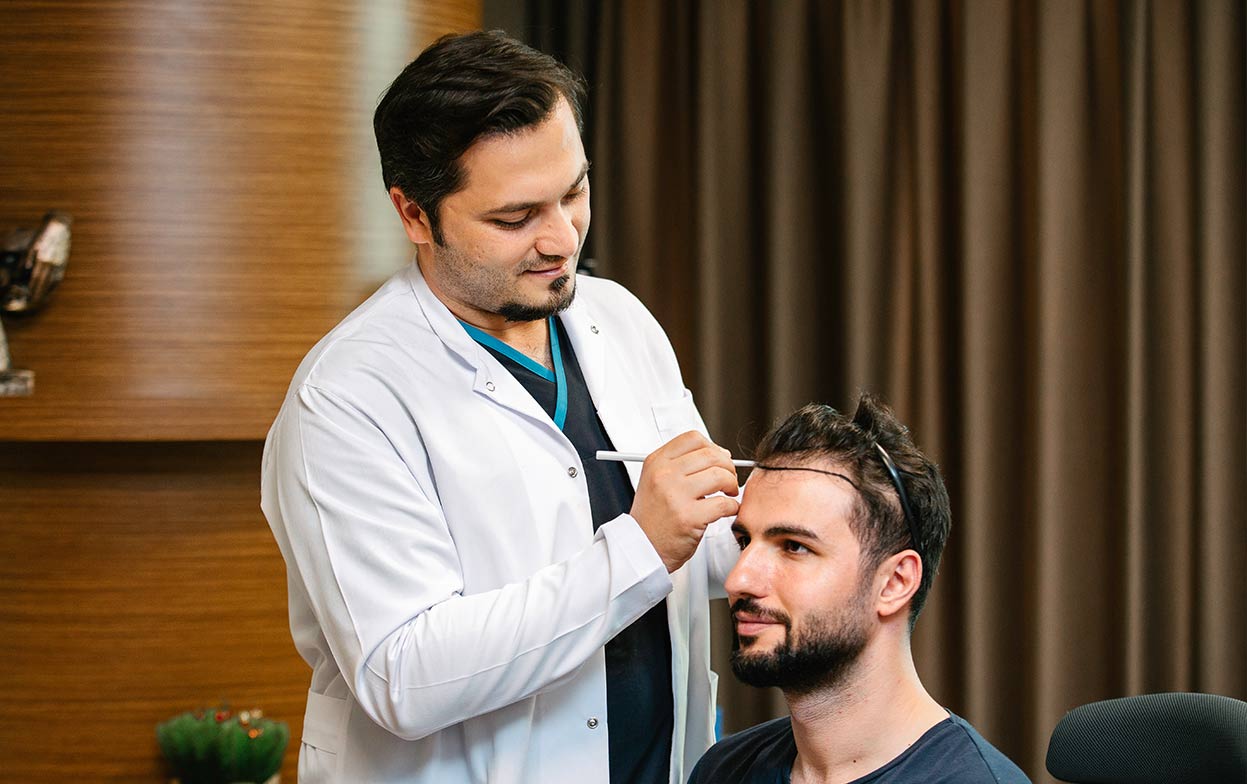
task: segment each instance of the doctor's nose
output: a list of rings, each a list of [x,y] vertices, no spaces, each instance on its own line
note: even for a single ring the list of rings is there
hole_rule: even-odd
[[[547,257],[569,258],[577,252],[580,244],[580,233],[577,224],[577,216],[574,210],[559,208],[542,225],[542,232],[535,245],[537,252]]]

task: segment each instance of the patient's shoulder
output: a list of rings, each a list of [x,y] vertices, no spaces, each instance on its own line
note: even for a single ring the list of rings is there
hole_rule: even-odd
[[[713,784],[717,782],[740,782],[744,784],[786,781],[796,753],[790,718],[782,717],[756,726],[724,738],[709,749],[696,766],[690,779],[690,784]]]

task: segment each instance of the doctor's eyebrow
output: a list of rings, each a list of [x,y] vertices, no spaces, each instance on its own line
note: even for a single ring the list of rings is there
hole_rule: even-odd
[[[483,214],[488,215],[514,213],[527,211],[539,206],[544,202],[536,201],[533,202],[520,202],[507,204],[494,209],[486,210]],[[565,192],[570,193],[578,188],[584,181],[591,167],[591,163],[586,160],[577,178]]]

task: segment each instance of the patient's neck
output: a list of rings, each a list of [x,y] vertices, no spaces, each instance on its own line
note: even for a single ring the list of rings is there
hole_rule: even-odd
[[[917,675],[906,639],[899,645],[868,645],[840,683],[802,694],[784,692],[790,712],[797,751],[792,773],[792,784],[840,784],[853,781],[881,767],[902,753],[934,725],[948,718],[948,714],[926,691]]]

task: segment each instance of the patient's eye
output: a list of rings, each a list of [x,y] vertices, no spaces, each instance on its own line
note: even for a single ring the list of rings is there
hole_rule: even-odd
[[[748,536],[742,534],[736,536],[736,540],[739,548],[742,552],[748,545],[750,540]]]
[[[801,554],[810,552],[808,548],[803,544],[797,541],[789,539],[784,541],[782,544],[784,551],[791,554]]]

